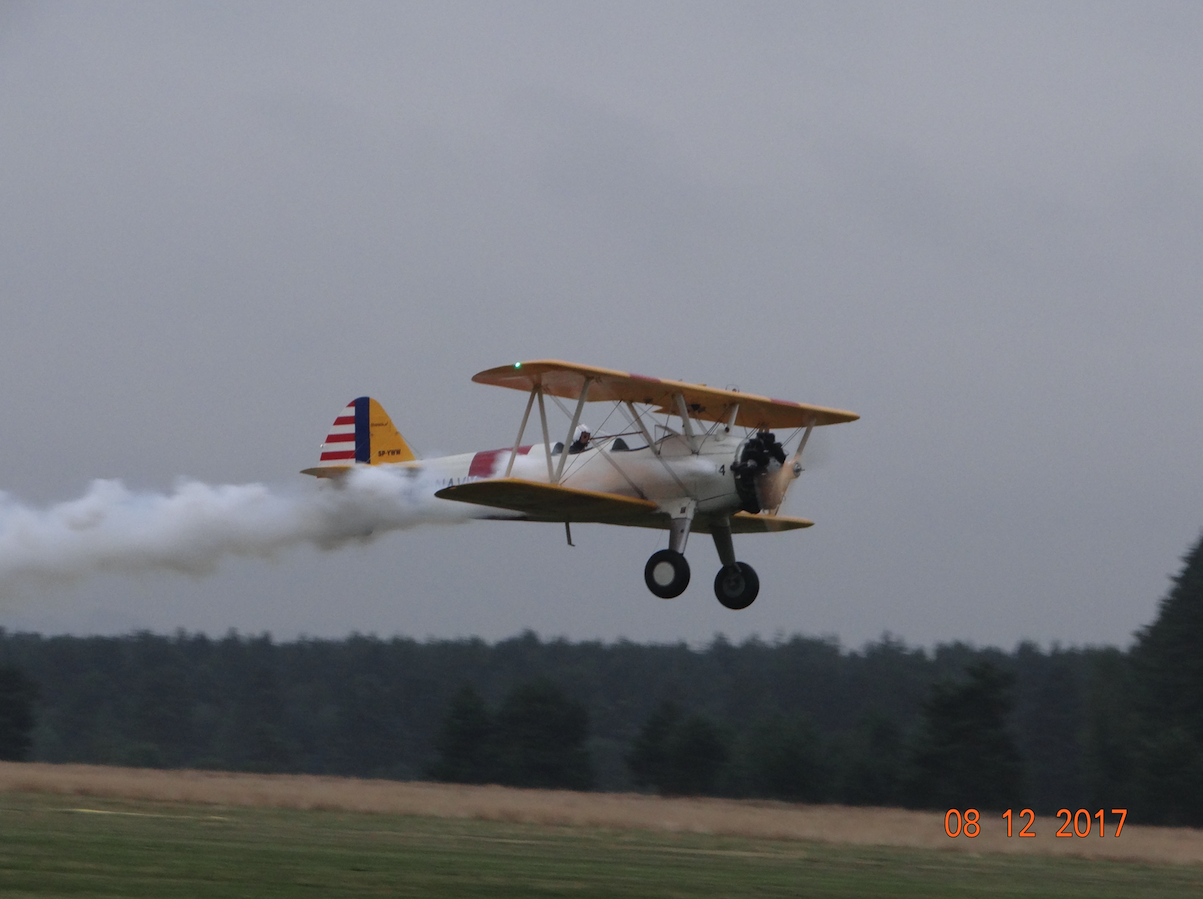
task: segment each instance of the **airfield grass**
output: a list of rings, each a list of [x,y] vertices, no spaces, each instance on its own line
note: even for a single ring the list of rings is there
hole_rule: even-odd
[[[338,811],[264,808],[11,792],[0,794],[0,895],[10,899],[29,897],[311,897],[410,896],[433,897],[717,897],[754,896],[871,897],[945,896],[1156,897],[1203,896],[1203,866],[1154,864],[1043,855],[989,854],[896,847],[848,846],[806,841]]]

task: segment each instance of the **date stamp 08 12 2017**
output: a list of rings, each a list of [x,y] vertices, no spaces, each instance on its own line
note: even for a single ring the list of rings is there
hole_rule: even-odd
[[[1098,837],[1106,836],[1104,809],[1100,809],[1092,814],[1086,809],[1079,809],[1072,814],[1067,808],[1061,808],[1056,815],[1057,820],[1066,819],[1054,836],[1086,838],[1093,833],[1094,818],[1098,821]],[[959,809],[949,809],[945,814],[944,825],[947,836],[951,838],[962,836],[972,838],[981,834],[981,819],[977,809],[969,808],[962,813]],[[1032,837],[1037,836],[1031,829],[1036,818],[1032,809],[1022,809],[1015,824],[1022,824],[1025,817],[1028,821],[1016,832],[1013,822],[1013,810],[1007,809],[1001,816],[1006,822],[1007,836]],[[1120,816],[1115,828],[1114,837],[1120,837],[1128,809],[1111,809],[1111,814]],[[1085,826],[1079,826],[1083,821]]]

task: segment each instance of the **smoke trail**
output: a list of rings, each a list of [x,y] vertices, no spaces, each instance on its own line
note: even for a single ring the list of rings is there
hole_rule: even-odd
[[[74,581],[99,572],[139,573],[169,570],[198,576],[213,572],[224,557],[268,557],[288,547],[307,544],[330,550],[353,540],[364,541],[383,532],[426,524],[462,522],[473,517],[473,508],[433,498],[432,488],[420,474],[373,468],[352,471],[339,486],[315,483],[291,492],[277,492],[262,484],[211,485],[184,479],[170,493],[134,492],[116,480],[95,480],[81,498],[42,509],[29,508],[0,492],[0,589],[22,583],[39,584]]]

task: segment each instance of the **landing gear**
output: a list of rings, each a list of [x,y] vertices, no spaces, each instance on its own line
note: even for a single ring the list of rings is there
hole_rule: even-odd
[[[742,562],[735,562],[734,565],[724,565],[716,576],[714,584],[715,593],[720,603],[728,609],[741,610],[751,605],[758,595],[759,585],[758,577],[751,566]]]
[[[736,560],[733,548],[730,523],[727,519],[711,522],[710,529],[722,566],[714,582],[715,594],[722,605],[733,610],[748,608],[756,598],[759,590],[759,579],[750,565]],[[678,596],[686,590],[690,580],[690,568],[683,554],[690,527],[691,517],[686,516],[693,508],[681,508],[682,516],[670,522],[670,548],[657,551],[649,559],[644,570],[645,582],[649,590],[658,597],[666,599]]]
[[[656,552],[649,559],[645,567],[645,582],[649,590],[658,597],[666,599],[677,597],[687,588],[690,578],[690,568],[683,554],[672,549],[665,549]]]
[[[727,608],[734,610],[741,610],[751,605],[758,595],[759,585],[758,577],[750,565],[736,560],[733,547],[730,524],[716,522],[711,530],[716,549],[723,567],[719,570],[714,583],[715,593],[720,603]]]

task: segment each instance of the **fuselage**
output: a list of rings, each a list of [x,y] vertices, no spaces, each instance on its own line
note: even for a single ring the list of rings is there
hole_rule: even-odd
[[[741,507],[732,467],[743,439],[721,430],[715,434],[695,437],[693,447],[685,436],[671,433],[657,441],[655,449],[640,439],[627,436],[594,441],[580,452],[569,452],[557,483],[570,488],[641,498],[665,505],[687,498],[696,501],[697,512],[710,518],[734,514]],[[554,482],[565,450],[562,444],[553,445],[550,455],[544,443],[520,447],[515,455],[511,447],[400,463],[421,472],[432,491],[473,481],[504,477],[513,457],[510,477],[544,483]],[[499,517],[523,517],[511,511],[498,510]]]

